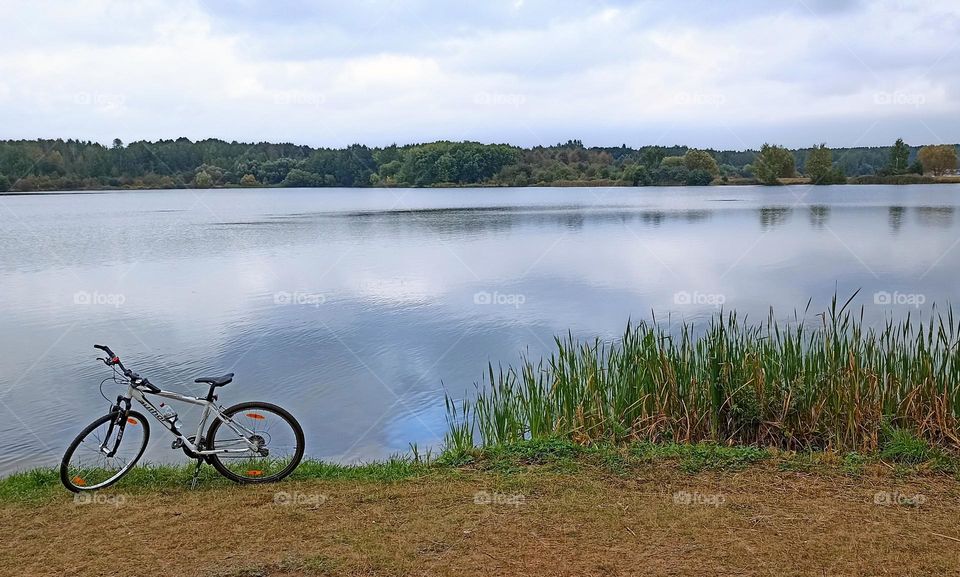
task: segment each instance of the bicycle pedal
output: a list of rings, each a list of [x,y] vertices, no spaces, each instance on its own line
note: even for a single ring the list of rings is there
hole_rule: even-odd
[[[171,444],[171,448],[175,450],[178,449],[182,448],[184,445],[183,440],[179,438],[176,438]]]

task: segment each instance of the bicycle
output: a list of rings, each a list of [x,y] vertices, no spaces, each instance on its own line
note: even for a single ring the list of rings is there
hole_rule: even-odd
[[[92,491],[115,484],[134,467],[145,451],[150,435],[150,427],[145,415],[131,408],[131,400],[136,400],[176,438],[171,445],[172,450],[181,449],[189,458],[197,460],[191,486],[196,487],[202,463],[209,463],[223,476],[237,483],[263,483],[279,481],[291,474],[301,461],[304,450],[304,436],[301,426],[291,414],[279,406],[263,402],[243,402],[225,409],[217,403],[216,389],[232,382],[234,374],[197,378],[194,382],[210,385],[205,397],[195,397],[163,390],[123,365],[118,356],[106,345],[95,345],[107,358],[97,358],[113,369],[113,381],[129,386],[125,394],[118,395],[109,412],[86,427],[68,447],[60,467],[61,482],[71,492]],[[195,436],[184,436],[177,413],[161,401],[159,408],[146,398],[148,394],[165,399],[202,406],[203,410]],[[213,422],[205,429],[208,419],[213,416]]]

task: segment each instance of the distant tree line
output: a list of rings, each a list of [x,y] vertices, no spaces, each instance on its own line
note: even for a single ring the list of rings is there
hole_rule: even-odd
[[[758,150],[696,150],[684,146],[586,147],[578,139],[555,145],[524,148],[509,145],[449,141],[371,148],[360,144],[337,149],[264,142],[252,144],[209,139],[195,142],[181,139],[124,143],[115,139],[111,146],[76,140],[34,140],[0,141],[0,191],[28,191],[118,188],[203,188],[236,186],[333,187],[402,186],[454,186],[699,185],[756,182],[775,185],[799,176],[819,185],[853,182],[908,182],[953,173],[957,167],[957,145],[910,146],[899,140],[890,147],[829,148],[824,144],[793,150],[766,143]]]

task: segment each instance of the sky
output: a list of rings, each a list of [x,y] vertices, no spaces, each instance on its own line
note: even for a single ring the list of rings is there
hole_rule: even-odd
[[[177,138],[288,142],[336,148],[358,142],[372,146],[442,140],[468,140],[536,146],[580,138],[587,146],[687,145],[700,148],[746,149],[770,142],[797,148],[823,142],[833,146],[886,146],[900,136],[913,145],[960,141],[960,5],[956,0],[787,0],[779,1],[471,0],[368,0],[334,1],[276,0],[0,1],[0,139],[71,138],[104,142]]]

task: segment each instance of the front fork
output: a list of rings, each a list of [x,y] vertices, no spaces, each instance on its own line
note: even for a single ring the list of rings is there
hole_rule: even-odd
[[[111,421],[107,432],[100,446],[100,452],[111,458],[115,455],[121,442],[131,407],[130,398],[118,395],[116,404],[111,409],[111,413],[116,412],[116,418]],[[116,437],[112,444],[112,447],[108,447],[113,430],[117,428]]]

